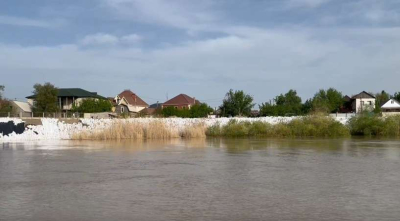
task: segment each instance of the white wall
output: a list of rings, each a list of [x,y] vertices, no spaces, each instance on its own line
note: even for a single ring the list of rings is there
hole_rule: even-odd
[[[400,112],[382,112],[382,116],[386,117],[387,116],[400,115]]]
[[[355,108],[354,106],[352,107],[356,109],[356,113],[359,113],[365,110],[367,110],[372,111],[375,107],[375,98],[364,98],[360,99],[356,99],[355,104]],[[363,105],[362,106],[362,101],[365,104]]]

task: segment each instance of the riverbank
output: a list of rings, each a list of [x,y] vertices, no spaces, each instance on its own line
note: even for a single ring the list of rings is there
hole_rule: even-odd
[[[42,140],[109,140],[132,139],[160,139],[183,138],[222,137],[259,137],[282,138],[306,137],[329,138],[350,137],[351,135],[362,136],[375,136],[400,137],[400,116],[383,117],[379,117],[375,115],[359,115],[346,120],[338,119],[333,117],[320,115],[310,115],[299,117],[273,117],[251,118],[218,118],[214,119],[202,118],[192,119],[184,118],[143,118],[121,119],[80,119],[78,123],[69,124],[58,120],[58,119],[46,118],[41,119],[42,124],[35,126],[29,125],[22,134],[13,133],[7,136],[0,135],[0,141],[19,141]],[[12,119],[2,118],[0,122],[7,122],[9,121],[22,122],[18,119]]]
[[[171,137],[193,135],[193,128],[198,128],[200,124],[203,127],[208,128],[215,125],[226,125],[233,119],[238,122],[263,122],[271,124],[276,124],[284,122],[289,122],[297,117],[264,117],[262,118],[219,118],[213,119],[201,118],[193,119],[171,118],[143,118],[121,119],[80,119],[80,123],[74,123],[70,124],[51,118],[41,118],[42,125],[32,126],[28,126],[23,134],[11,134],[8,136],[2,136],[0,133],[0,141],[40,140],[58,140],[81,139],[99,139],[101,133],[113,133],[113,129],[119,128],[120,132],[125,133],[118,135],[116,134],[108,136],[107,139],[124,139],[124,135],[132,138],[133,135],[127,135],[127,133],[139,133],[146,134],[146,136],[141,138],[146,138],[149,133],[148,128],[152,127],[154,131],[157,131],[161,126],[171,134]],[[20,119],[5,118],[0,119],[5,122],[11,121],[20,122]],[[143,131],[141,132],[137,131],[139,127]],[[160,127],[153,127],[156,123]],[[102,139],[106,139],[102,135]]]

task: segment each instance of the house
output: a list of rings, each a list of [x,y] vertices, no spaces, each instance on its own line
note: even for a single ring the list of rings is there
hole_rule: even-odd
[[[134,116],[144,109],[149,107],[149,105],[138,96],[136,94],[129,90],[124,90],[123,92],[118,95],[114,98],[115,106],[115,112],[118,114],[126,114],[130,116]]]
[[[25,102],[17,101],[10,101],[10,106],[11,104],[13,114],[14,114],[19,117],[32,117],[32,107],[29,103]]]
[[[258,110],[251,110],[250,115],[250,117],[260,117],[260,111]]]
[[[81,102],[85,99],[91,98],[94,99],[107,99],[94,92],[90,92],[80,88],[61,88],[59,89],[58,90],[58,104],[61,111],[64,112],[70,111],[72,109],[73,105],[79,106]],[[28,103],[32,106],[34,106],[36,95],[32,95],[32,96],[25,97],[28,99]]]
[[[162,104],[162,108],[169,107],[173,107],[179,109],[190,109],[192,105],[199,104],[201,103],[193,97],[193,98],[185,94],[180,94],[175,97],[169,100]]]
[[[350,97],[346,95],[344,98],[344,105],[340,108],[340,112],[343,113],[359,113],[363,111],[371,111],[376,108],[375,107],[375,97],[369,93],[368,93],[364,91],[360,93],[351,97]]]
[[[400,102],[394,99],[391,99],[388,101],[381,107],[382,111],[382,115],[384,116],[400,114]]]
[[[353,112],[358,113],[359,113],[363,111],[373,111],[371,110],[375,109],[375,96],[371,95],[371,94],[364,91],[360,93],[351,97],[352,104],[352,108]]]
[[[147,117],[151,116],[155,116],[160,114],[162,113],[158,110],[161,110],[162,106],[162,104],[157,102],[158,103],[155,103],[149,106],[149,107],[144,109],[139,112],[141,116],[147,116]]]

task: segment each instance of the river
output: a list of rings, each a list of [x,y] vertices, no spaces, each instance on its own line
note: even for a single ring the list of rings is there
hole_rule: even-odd
[[[365,139],[327,140],[304,139],[300,140],[233,139],[195,139],[191,140],[103,142],[76,142],[70,141],[54,142],[0,143],[0,220],[141,220],[279,220],[400,220],[400,140],[369,140]]]

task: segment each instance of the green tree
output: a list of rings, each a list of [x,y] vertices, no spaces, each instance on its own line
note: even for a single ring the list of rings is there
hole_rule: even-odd
[[[35,96],[35,100],[33,108],[34,113],[35,112],[57,112],[59,109],[57,101],[58,101],[57,94],[58,96],[58,90],[55,86],[50,83],[46,83],[42,85],[40,84],[35,84],[33,93]]]
[[[198,104],[194,105],[189,109],[178,109],[174,107],[166,107],[162,109],[162,115],[165,117],[169,117],[174,116],[184,118],[202,118],[206,117],[210,114],[209,113],[213,111],[213,109],[203,102],[202,104]]]
[[[0,100],[3,100],[3,94],[5,87],[4,85],[0,85]]]
[[[223,101],[223,103],[219,108],[221,112],[221,115],[226,117],[231,116],[250,116],[251,112],[251,110],[255,105],[253,102],[253,97],[250,95],[246,94],[241,90],[234,91],[231,89],[226,95]]]
[[[312,99],[308,99],[302,106],[302,113],[304,114],[308,114],[313,110],[313,106]]]
[[[381,91],[383,92],[375,94],[376,101],[375,102],[375,108],[374,112],[376,113],[380,113],[382,110],[381,111],[381,106],[387,102],[390,98],[390,95],[383,90]]]
[[[343,106],[344,102],[343,96],[342,93],[333,88],[329,88],[328,90],[324,90],[322,89],[314,95],[312,102],[313,104],[313,110],[318,112],[320,111],[330,113],[337,112]]]
[[[206,104],[204,103],[200,104],[197,104],[191,107],[190,110],[190,117],[193,118],[202,118],[207,117],[212,111],[213,113],[213,109]]]
[[[396,92],[393,96],[393,100],[394,99],[400,102],[400,92]]]
[[[9,101],[7,99],[3,98],[3,93],[5,89],[5,86],[1,85],[0,86],[0,113],[7,113],[12,112],[12,108]]]
[[[71,111],[75,112],[84,113],[94,113],[109,112],[111,111],[113,106],[112,105],[110,101],[105,99],[99,99],[87,98],[89,99],[85,99],[78,105],[76,105],[74,104],[71,110]]]
[[[285,94],[281,94],[275,97],[274,102],[276,103],[273,105],[268,103],[264,103],[259,106],[260,108],[260,115],[263,116],[278,116],[297,115],[301,115],[303,111],[303,106],[301,102],[301,98],[298,96],[296,91],[294,90],[290,90]]]
[[[267,102],[266,102],[259,105],[260,113],[261,116],[277,116],[278,114],[278,113],[276,105],[273,105]]]

